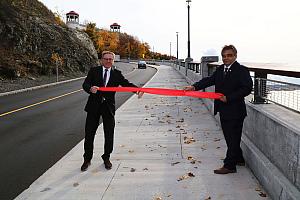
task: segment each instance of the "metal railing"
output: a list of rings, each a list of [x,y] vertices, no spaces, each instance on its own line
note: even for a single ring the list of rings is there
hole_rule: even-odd
[[[258,90],[257,95],[267,103],[271,102],[287,108],[297,112],[300,112],[300,85],[285,82],[274,80],[262,78],[256,78],[255,81],[257,81],[258,86]]]
[[[267,74],[274,74],[293,77],[299,77],[299,72],[283,72],[282,70],[262,69],[255,67],[248,67],[250,71],[254,71],[254,77],[252,77],[254,82],[253,94],[253,98],[252,103],[256,104],[273,103],[299,113],[300,113],[300,85],[295,84],[276,80],[267,79]],[[208,62],[191,62],[187,64],[187,69],[196,73],[203,77],[210,76],[220,64],[211,64],[207,65]],[[164,61],[180,69],[181,67],[185,68],[186,66],[184,61]]]

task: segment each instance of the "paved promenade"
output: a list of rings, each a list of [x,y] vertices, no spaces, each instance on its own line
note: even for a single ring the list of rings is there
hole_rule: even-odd
[[[114,167],[110,170],[106,170],[100,156],[103,152],[103,135],[102,124],[98,129],[95,141],[94,157],[91,165],[86,172],[81,172],[80,167],[83,161],[83,142],[81,142],[15,199],[24,200],[85,200],[199,200],[257,200],[261,199],[268,200],[268,196],[263,198],[264,192],[250,170],[246,167],[237,167],[237,173],[225,175],[215,175],[212,170],[222,166],[226,150],[225,141],[220,128],[200,99],[184,97],[170,97],[145,94],[142,99],[137,99],[136,95],[130,98],[116,113],[115,147],[111,159]],[[171,67],[165,65],[158,67],[158,72],[145,87],[175,88],[180,89],[187,84],[184,78]]]

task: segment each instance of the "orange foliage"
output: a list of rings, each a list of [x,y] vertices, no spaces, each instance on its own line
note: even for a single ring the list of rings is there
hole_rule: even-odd
[[[85,31],[89,36],[93,42],[94,46],[98,53],[102,52],[103,50],[107,50],[112,51],[119,55],[122,58],[141,59],[146,58],[144,59],[159,58],[168,59],[168,55],[163,55],[159,53],[155,53],[150,51],[150,47],[148,43],[144,43],[140,42],[138,38],[132,36],[125,33],[121,33],[113,32],[106,30],[96,28],[96,23],[88,23]]]

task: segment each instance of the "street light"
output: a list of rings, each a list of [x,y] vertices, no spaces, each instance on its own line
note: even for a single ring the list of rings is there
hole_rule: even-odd
[[[187,75],[189,64],[192,60],[193,62],[193,60],[190,55],[190,6],[191,0],[186,0],[187,4],[188,12],[188,53],[187,57],[185,61],[185,74],[187,77]]]
[[[190,6],[191,0],[186,0],[187,4],[188,12],[188,54],[187,58],[191,58],[190,53]]]
[[[171,49],[171,41],[170,44],[170,59],[169,59],[170,61],[172,56]]]
[[[176,53],[177,63],[178,61],[178,33],[180,32],[176,32],[177,44],[176,42],[177,48],[177,55]]]

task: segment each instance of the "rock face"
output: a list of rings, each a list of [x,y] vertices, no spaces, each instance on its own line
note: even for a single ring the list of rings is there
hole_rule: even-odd
[[[63,61],[59,66],[60,73],[66,74],[79,71],[84,72],[89,68],[97,64],[97,53],[92,43],[87,34],[78,30],[72,30],[67,27],[56,18],[53,13],[49,10],[40,2],[36,0],[0,0],[0,78],[2,79],[32,76],[47,75],[55,72],[56,68],[56,63],[53,59],[54,54],[58,55]]]

